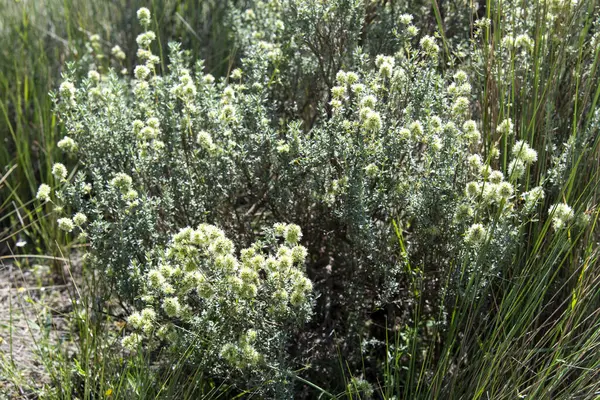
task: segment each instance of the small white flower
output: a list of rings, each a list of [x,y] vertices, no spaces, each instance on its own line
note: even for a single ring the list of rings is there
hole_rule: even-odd
[[[497,191],[498,195],[502,198],[507,199],[511,197],[514,191],[514,190],[513,186],[509,183],[504,181],[498,184],[498,188]]]
[[[87,219],[86,215],[80,212],[79,212],[74,215],[73,220],[74,224],[78,226],[81,226],[87,222]]]
[[[365,91],[365,86],[364,84],[356,83],[352,85],[351,84],[351,89],[354,94],[359,95]]]
[[[231,73],[231,79],[238,80],[240,80],[242,77],[242,70],[238,68],[235,68]]]
[[[395,61],[394,57],[382,55],[378,55],[376,58],[375,63],[377,67],[381,67],[382,65],[387,63],[388,64],[393,68],[395,65]]]
[[[200,131],[197,136],[196,140],[199,145],[204,149],[209,152],[212,152],[215,148],[211,135],[208,132],[204,131]]]
[[[88,73],[88,79],[93,80],[91,81],[98,82],[100,79],[100,75],[97,71],[93,70],[90,70]]]
[[[375,164],[370,164],[365,167],[365,171],[366,175],[370,178],[375,178],[379,173],[379,167]]]
[[[356,83],[359,79],[358,74],[357,74],[354,72],[348,72],[346,75],[346,80],[348,85],[352,85]]]
[[[495,184],[497,184],[503,181],[504,177],[502,172],[497,170],[493,170],[489,175],[489,181]]]
[[[304,263],[308,253],[306,248],[304,246],[298,245],[292,248],[291,256],[293,261],[300,264]]]
[[[424,130],[423,126],[420,121],[413,121],[408,127],[413,137],[420,139],[424,134]]]
[[[531,164],[537,160],[537,152],[529,146],[526,142],[522,141],[517,141],[513,147],[512,150],[513,155],[527,164]]]
[[[469,101],[466,97],[462,96],[459,96],[455,101],[452,106],[452,112],[457,116],[462,116],[466,114],[468,112],[469,108]]]
[[[143,7],[137,10],[137,17],[141,24],[146,27],[150,24],[151,20],[151,14],[148,8]]]
[[[332,97],[336,99],[341,99],[345,96],[346,92],[346,87],[344,86],[335,86],[331,89],[332,95]]]
[[[377,112],[370,110],[366,115],[364,119],[363,127],[368,131],[373,132],[379,131],[381,129],[382,125],[381,117],[380,116]]]
[[[467,82],[468,77],[466,73],[464,71],[460,70],[456,72],[453,77],[455,81],[459,84],[463,84]]]
[[[549,213],[552,217],[552,221],[554,229],[557,230],[561,229],[567,226],[569,222],[573,220],[574,216],[574,212],[570,206],[565,203],[560,203],[550,206]]]
[[[52,168],[52,173],[55,177],[61,181],[62,181],[66,180],[67,174],[68,173],[66,167],[61,163],[55,163]]]
[[[467,244],[476,245],[481,244],[485,239],[487,233],[485,227],[481,224],[476,223],[472,225],[468,230],[465,235],[465,241]]]
[[[420,45],[423,50],[430,56],[436,56],[439,51],[439,46],[435,43],[435,39],[433,37],[426,35],[420,41]]]
[[[214,76],[210,74],[205,74],[203,78],[203,82],[208,85],[213,84],[215,80]]]
[[[514,133],[514,126],[511,119],[507,118],[500,123],[497,128],[497,132],[503,135],[504,135],[508,136]]]
[[[45,202],[50,200],[51,189],[49,185],[45,184],[41,184],[38,189],[36,197],[39,200]]]
[[[59,229],[64,230],[62,231],[70,232],[74,229],[74,225],[73,221],[69,218],[61,218],[57,220]]]
[[[155,117],[151,117],[146,120],[146,124],[150,127],[155,129],[159,129],[160,125],[160,121]]]
[[[443,147],[443,143],[441,138],[439,136],[435,135],[434,135],[431,141],[430,145],[432,150],[436,152],[440,151]]]
[[[74,152],[77,148],[75,141],[71,138],[67,136],[66,136],[57,143],[57,147],[66,152]]]
[[[222,109],[220,114],[220,118],[227,121],[235,119],[235,109],[232,105],[228,104],[226,104]]]
[[[128,175],[124,173],[117,173],[114,178],[110,181],[110,185],[113,187],[117,188],[124,192],[125,192],[131,188],[132,182],[132,178]]]
[[[544,199],[545,195],[542,186],[532,188],[529,192],[527,192],[522,195],[525,200],[525,208],[527,211],[531,211],[538,205],[539,201]]]
[[[405,25],[409,25],[412,23],[413,17],[411,14],[402,14],[401,16],[400,14],[399,21],[400,23]]]
[[[389,79],[392,75],[393,71],[393,67],[390,63],[386,62],[383,62],[379,68],[379,73],[383,78],[387,78]]]
[[[145,80],[148,76],[150,72],[149,68],[144,65],[139,65],[135,67],[134,71],[134,75],[137,79],[141,80]]]
[[[63,82],[62,82],[60,86],[59,87],[59,93],[62,98],[66,101],[73,102],[75,97],[76,90],[75,87],[72,82],[71,82],[67,80]]]
[[[290,151],[290,145],[284,141],[283,140],[279,140],[276,149],[278,153],[283,154],[289,153]]]
[[[534,41],[526,34],[520,34],[515,38],[514,42],[514,46],[517,48],[523,48],[527,50],[528,51],[532,50],[534,46]]]
[[[347,73],[342,70],[341,70],[337,72],[336,77],[336,81],[337,81],[339,85],[345,86],[347,83]]]
[[[490,150],[490,157],[493,159],[498,159],[500,155],[500,152],[498,148],[494,145]]]
[[[516,180],[520,178],[525,174],[526,168],[526,167],[523,161],[519,159],[514,159],[509,163],[508,170],[508,174],[510,178],[510,180]]]
[[[469,197],[474,197],[478,196],[481,192],[481,185],[477,182],[472,181],[467,184],[466,188],[466,192]]]
[[[401,128],[398,133],[399,137],[403,140],[408,140],[411,136],[411,131],[407,128]]]
[[[440,133],[442,130],[442,121],[440,117],[435,115],[428,120],[428,125],[429,131],[433,132],[434,133]]]
[[[371,95],[367,95],[362,98],[360,102],[360,106],[363,108],[374,108],[377,102],[377,98],[375,96]]]
[[[141,48],[137,50],[137,57],[141,60],[146,60],[150,59],[151,56],[152,58],[152,52]]]
[[[464,122],[463,126],[463,130],[467,133],[477,131],[477,125],[475,121],[472,120],[468,120]]]
[[[115,45],[111,50],[111,54],[116,58],[121,61],[125,59],[126,57],[126,55],[119,45]]]
[[[163,309],[168,316],[171,317],[178,317],[180,314],[181,310],[181,306],[177,298],[175,297],[169,297],[164,300],[162,305]]]
[[[299,226],[294,224],[289,224],[286,228],[284,234],[286,242],[290,244],[297,244],[303,235]]]
[[[482,165],[482,161],[481,157],[477,154],[473,154],[467,158],[467,161],[469,165],[473,170],[478,171],[480,170]]]
[[[152,31],[147,31],[137,36],[136,41],[139,47],[146,48],[157,38],[154,32]]]
[[[133,333],[129,335],[124,337],[121,342],[124,348],[129,349],[127,350],[133,351],[137,349],[140,345],[142,341],[142,336],[137,333]]]

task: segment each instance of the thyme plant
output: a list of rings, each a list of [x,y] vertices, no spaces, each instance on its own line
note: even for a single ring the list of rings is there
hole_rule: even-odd
[[[145,31],[138,36],[137,61],[132,71],[120,68],[124,53],[113,47],[111,69],[100,68],[95,43],[80,62],[71,64],[53,100],[66,135],[57,145],[71,157],[69,165],[55,164],[53,171],[58,187],[40,186],[38,200],[55,203],[59,228],[89,245],[88,261],[127,306],[130,333],[122,340],[125,348],[167,349],[172,358],[184,352],[188,363],[199,365],[214,377],[247,387],[273,380],[285,383],[292,368],[313,362],[315,373],[332,371],[340,348],[352,373],[360,371],[364,353],[376,359],[362,374],[377,374],[389,327],[415,325],[424,342],[440,340],[421,324],[434,323],[439,333],[453,331],[452,303],[493,300],[490,288],[506,277],[533,220],[551,220],[555,232],[585,228],[589,220],[563,200],[547,208],[548,179],[530,180],[540,161],[531,136],[523,135],[508,112],[493,123],[494,136],[486,132],[492,122],[486,112],[478,113],[471,77],[459,65],[460,56],[441,68],[448,39],[417,29],[415,16],[387,7],[384,22],[398,16],[391,40],[380,46],[368,40],[381,34],[380,26],[361,32],[367,10],[360,1],[289,1],[258,2],[250,9],[231,11],[230,18],[242,56],[226,76],[217,79],[205,70],[203,60],[194,58],[177,43],[169,43],[168,60],[158,58],[149,9],[139,9],[138,18]],[[535,46],[523,33],[496,51],[526,58]],[[370,393],[364,380],[354,379],[348,387],[359,386]],[[473,319],[486,322],[486,309],[480,308]],[[415,350],[410,363],[428,363]],[[479,22],[480,35],[490,23]],[[71,208],[75,215],[60,215]]]

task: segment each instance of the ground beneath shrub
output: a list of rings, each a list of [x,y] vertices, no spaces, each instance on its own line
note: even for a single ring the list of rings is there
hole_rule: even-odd
[[[36,392],[51,382],[45,364],[48,360],[39,355],[52,351],[53,346],[69,337],[68,325],[66,318],[71,309],[71,302],[74,286],[70,279],[57,279],[56,271],[52,272],[48,264],[40,263],[47,260],[39,259],[22,266],[16,263],[0,262],[0,399],[29,399],[37,397]]]

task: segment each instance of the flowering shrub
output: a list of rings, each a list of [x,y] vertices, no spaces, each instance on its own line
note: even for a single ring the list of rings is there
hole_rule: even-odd
[[[255,243],[252,247],[242,250],[240,260],[235,256],[233,242],[225,237],[224,232],[212,225],[202,224],[196,229],[186,228],[175,234],[164,252],[159,252],[142,277],[141,311],[130,314],[127,322],[136,331],[123,338],[123,346],[135,351],[141,343],[155,349],[164,342],[173,358],[182,353],[188,353],[188,361],[205,371],[211,371],[221,376],[235,376],[235,371],[240,370],[259,379],[259,383],[265,383],[273,372],[261,366],[285,368],[285,346],[290,333],[308,319],[310,309],[311,281],[303,275],[307,249],[298,244],[300,229],[295,225],[276,224],[272,235],[285,237],[275,254],[264,254],[263,247],[276,239]]]
[[[242,379],[245,385],[272,378],[266,371],[285,367],[286,342],[310,316],[313,282],[316,299],[311,328],[299,336],[295,361],[330,360],[337,345],[357,367],[364,352],[383,348],[384,335],[374,333],[369,325],[383,309],[387,325],[408,325],[421,298],[429,299],[423,319],[445,327],[448,298],[477,299],[513,263],[528,222],[546,216],[544,180],[531,188],[528,178],[539,157],[529,140],[516,134],[513,119],[506,117],[493,127],[498,140],[482,141],[483,123],[474,112],[472,87],[467,72],[452,67],[440,73],[441,39],[419,33],[410,14],[401,14],[394,45],[387,43],[383,55],[374,46],[359,47],[364,6],[341,0],[330,2],[260,2],[252,9],[231,12],[243,57],[228,76],[218,79],[205,72],[203,60],[195,60],[176,43],[170,43],[168,63],[153,53],[156,36],[149,28],[149,10],[137,12],[145,31],[138,38],[137,64],[130,75],[100,71],[90,62],[71,65],[55,98],[57,112],[67,133],[58,146],[79,161],[77,171],[57,163],[52,170],[60,187],[41,186],[37,198],[73,207],[78,214],[59,218],[59,228],[90,242],[90,260],[126,303],[138,310],[127,318],[133,331],[122,340],[125,348],[166,348],[173,357],[192,348],[190,361],[221,378]],[[560,203],[549,210],[556,232],[578,219],[569,205]],[[528,52],[532,43],[522,36],[513,46]],[[282,223],[264,235],[260,227]],[[442,282],[449,282],[450,291],[441,293]],[[471,284],[471,276],[482,277],[476,286]],[[415,289],[416,276],[426,283]],[[255,374],[242,376],[249,365]],[[167,71],[159,71],[160,62],[168,65]],[[279,245],[272,235],[285,237]],[[117,48],[112,56],[123,58]]]

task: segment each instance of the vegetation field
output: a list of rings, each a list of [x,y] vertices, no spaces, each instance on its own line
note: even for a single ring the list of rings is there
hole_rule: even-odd
[[[600,399],[600,1],[587,0],[0,0],[0,399],[508,399]]]

